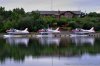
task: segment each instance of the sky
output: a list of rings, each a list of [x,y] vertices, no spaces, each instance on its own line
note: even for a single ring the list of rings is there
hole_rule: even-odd
[[[36,10],[41,10],[45,11],[46,10],[50,11],[52,10],[55,11],[56,10],[65,11],[63,10],[68,11],[77,11],[81,10],[81,11],[89,13],[90,12],[99,12],[100,14],[100,0],[0,0],[0,6],[5,7],[6,10],[11,10],[15,8],[24,8],[25,11],[28,12]]]

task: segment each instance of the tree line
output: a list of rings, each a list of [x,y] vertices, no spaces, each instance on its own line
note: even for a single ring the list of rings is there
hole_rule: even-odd
[[[100,13],[92,12],[91,12],[87,14],[83,17],[81,17],[67,18],[62,16],[59,20],[53,16],[44,16],[44,17],[40,15],[40,14],[33,11],[29,12],[25,12],[23,8],[16,8],[12,10],[7,11],[4,7],[0,7],[0,32],[5,32],[6,30],[11,28],[22,29],[28,28],[30,32],[33,32],[38,30],[42,28],[48,28],[48,26],[51,27],[55,28],[56,27],[60,27],[64,30],[70,30],[76,28],[81,28],[88,29],[92,27],[95,27],[95,30],[99,31],[100,29],[100,20],[99,16],[100,18]]]

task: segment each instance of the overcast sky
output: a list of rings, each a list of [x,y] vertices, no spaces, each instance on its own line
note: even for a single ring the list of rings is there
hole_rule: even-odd
[[[87,12],[95,12],[93,11],[98,12],[100,12],[100,0],[0,0],[0,6],[5,7],[6,10],[11,10],[15,8],[24,8],[24,9],[26,12],[34,10],[62,10],[60,11],[67,10],[65,11],[70,10],[80,10],[84,12],[86,11]]]

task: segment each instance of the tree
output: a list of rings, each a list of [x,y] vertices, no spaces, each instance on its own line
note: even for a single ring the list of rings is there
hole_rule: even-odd
[[[89,17],[100,17],[100,13],[93,12],[89,12],[91,13],[87,14]]]

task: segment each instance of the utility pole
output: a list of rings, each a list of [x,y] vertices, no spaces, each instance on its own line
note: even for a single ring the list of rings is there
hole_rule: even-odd
[[[51,0],[51,12],[53,9],[53,0]]]

